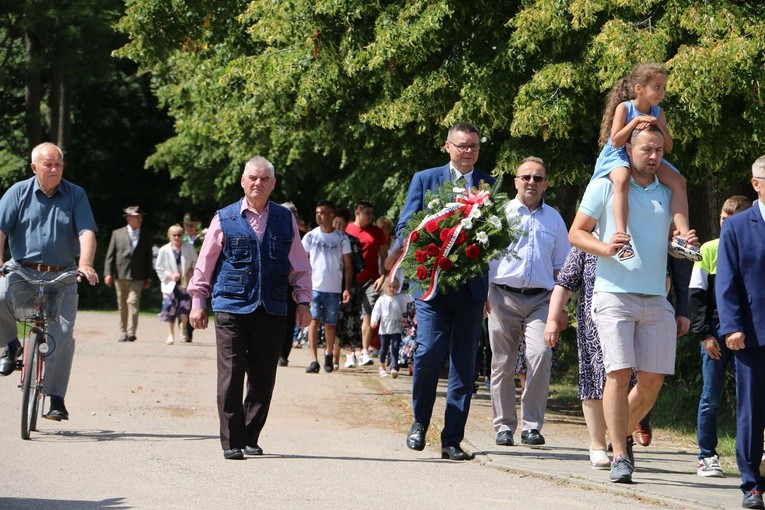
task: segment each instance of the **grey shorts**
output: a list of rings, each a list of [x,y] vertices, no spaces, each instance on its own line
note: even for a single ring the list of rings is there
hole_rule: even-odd
[[[630,368],[640,371],[670,375],[674,373],[677,337],[677,327],[672,306],[664,296],[652,296],[640,294],[596,292],[593,296],[592,307],[592,314],[601,344],[606,372]]]
[[[357,284],[360,291],[362,312],[362,315],[367,316],[371,316],[375,304],[380,295],[374,290],[374,279],[361,284]]]

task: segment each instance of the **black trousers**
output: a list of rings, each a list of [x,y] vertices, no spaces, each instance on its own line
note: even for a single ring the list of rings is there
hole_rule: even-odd
[[[246,314],[215,313],[215,320],[217,351],[217,401],[219,416],[221,445],[224,450],[256,445],[267,418],[273,391],[280,349],[283,341],[287,317],[269,314],[260,306],[256,311]],[[244,396],[245,374],[247,391]]]
[[[287,316],[286,320],[283,344],[282,344],[280,357],[288,360],[292,347],[294,336],[295,319],[297,304],[292,297],[292,287],[289,287],[287,301]]]

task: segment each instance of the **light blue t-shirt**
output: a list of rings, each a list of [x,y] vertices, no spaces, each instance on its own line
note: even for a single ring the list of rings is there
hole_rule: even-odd
[[[635,256],[627,261],[620,261],[615,257],[598,257],[594,292],[633,293],[664,296],[667,261],[668,233],[672,218],[670,210],[671,190],[665,186],[655,177],[654,182],[644,189],[631,178],[628,196],[629,209],[627,226]],[[613,208],[613,183],[608,179],[598,179],[590,182],[581,201],[579,211],[597,220],[601,240],[607,242],[615,232],[615,226]]]
[[[97,232],[96,224],[85,192],[81,187],[62,179],[53,195],[48,197],[41,191],[36,176],[17,183],[10,187],[0,200],[0,229],[7,235],[12,258],[16,260],[65,267],[75,263],[80,253],[79,236],[87,230]]]

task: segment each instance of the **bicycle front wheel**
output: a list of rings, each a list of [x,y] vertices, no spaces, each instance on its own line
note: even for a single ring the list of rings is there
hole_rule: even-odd
[[[22,406],[21,435],[22,439],[27,440],[30,438],[30,432],[36,428],[36,417],[40,395],[40,386],[39,381],[41,357],[39,350],[39,346],[40,338],[38,333],[32,333],[29,338],[27,348],[24,353],[24,379],[22,385]]]

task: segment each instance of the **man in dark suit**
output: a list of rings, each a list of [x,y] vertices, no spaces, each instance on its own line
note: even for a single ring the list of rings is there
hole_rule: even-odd
[[[112,232],[105,260],[104,275],[104,283],[108,286],[115,284],[117,298],[120,315],[120,329],[121,333],[118,342],[135,341],[141,293],[143,289],[147,289],[150,285],[150,271],[152,271],[152,249],[149,237],[141,228],[143,216],[139,206],[129,206],[123,210],[127,225]]]
[[[407,438],[407,447],[419,451],[424,449],[426,432],[429,426],[436,394],[439,372],[448,353],[450,361],[444,425],[441,435],[442,457],[454,460],[469,460],[474,457],[460,448],[473,390],[475,364],[484,306],[488,291],[487,274],[468,280],[461,288],[445,292],[439,291],[430,301],[416,301],[416,315],[418,323],[417,344],[414,361],[413,384],[413,407],[414,421]],[[468,123],[459,123],[450,128],[444,148],[450,157],[450,162],[443,166],[420,171],[413,176],[396,230],[397,237],[403,239],[407,233],[406,223],[413,214],[426,208],[425,195],[427,190],[436,191],[445,181],[452,181],[457,185],[477,187],[482,180],[492,186],[496,180],[474,168],[480,148],[480,136],[476,127]],[[423,294],[415,290],[411,294],[416,298]]]
[[[720,324],[720,335],[724,336],[727,347],[733,351],[735,357],[737,422],[736,453],[737,463],[742,479],[741,488],[744,493],[742,507],[747,508],[765,508],[762,495],[765,488],[765,480],[759,470],[763,452],[763,431],[765,425],[765,320],[765,230],[765,154],[753,162],[751,183],[759,198],[750,209],[725,220],[722,225],[717,261],[716,294]]]

